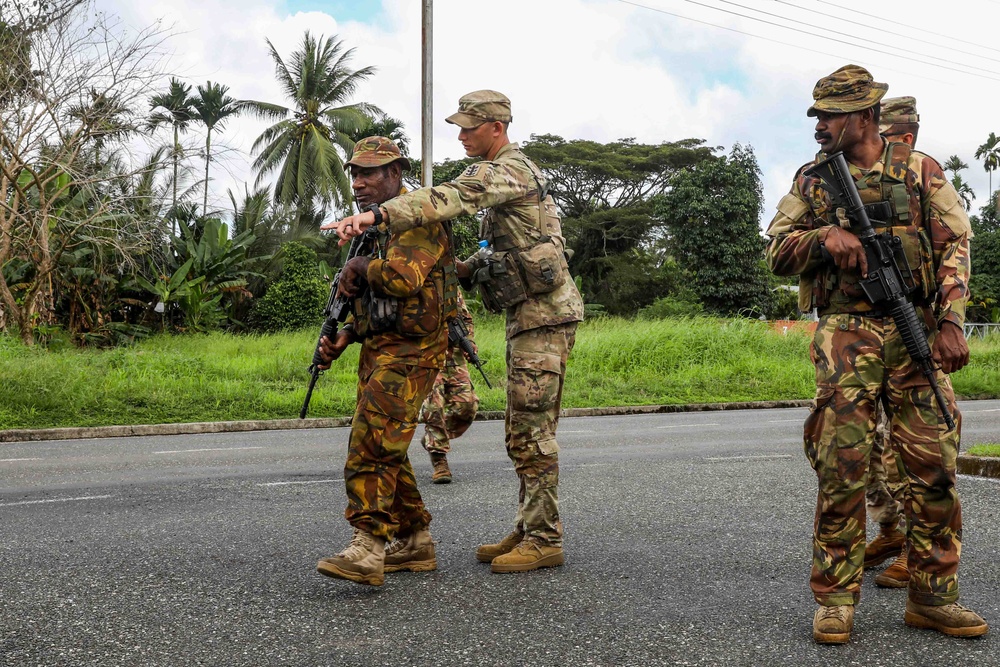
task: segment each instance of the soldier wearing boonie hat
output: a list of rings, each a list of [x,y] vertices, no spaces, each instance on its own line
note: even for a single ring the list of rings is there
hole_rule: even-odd
[[[436,554],[429,528],[431,517],[421,498],[407,453],[415,430],[418,411],[446,360],[448,344],[446,275],[455,276],[448,235],[442,223],[435,223],[424,227],[391,234],[380,225],[367,254],[359,254],[348,260],[340,272],[339,295],[350,298],[352,307],[348,321],[331,340],[324,336],[319,345],[325,368],[353,342],[360,342],[357,397],[344,470],[347,501],[345,516],[354,530],[350,544],[340,552],[317,563],[317,571],[324,575],[370,585],[383,585],[385,573],[403,570],[430,571],[437,568]],[[370,211],[403,192],[401,176],[411,165],[392,140],[375,135],[358,141],[347,165],[351,173],[351,184],[359,209]],[[359,289],[362,284],[368,285],[363,297]]]
[[[960,426],[947,432],[935,406],[933,390],[910,357],[892,316],[867,299],[861,285],[868,258],[848,219],[816,177],[806,173],[822,155],[800,168],[768,229],[767,264],[777,276],[799,276],[799,307],[804,313],[816,309],[819,319],[811,350],[816,372],[816,400],[804,425],[804,449],[818,479],[810,585],[818,606],[813,621],[813,637],[817,643],[845,643],[850,640],[856,603],[860,600],[865,556],[865,486],[873,440],[875,404],[883,403],[892,418],[892,441],[910,482],[909,580],[904,623],[958,637],[982,636],[989,628],[981,616],[959,604],[958,571],[962,535],[961,506],[955,485]],[[892,235],[912,270],[905,280],[915,308],[928,329],[934,355],[942,367],[937,379],[951,412],[957,411],[948,374],[968,364],[968,347],[962,331],[968,298],[970,223],[956,192],[936,160],[899,142],[887,142],[879,135],[879,105],[888,88],[860,66],[848,65],[817,81],[808,115],[816,118],[815,138],[825,154],[842,152],[876,232]]]
[[[468,156],[480,159],[452,181],[403,195],[385,203],[381,210],[392,233],[485,210],[479,235],[488,250],[457,263],[458,273],[468,287],[479,286],[485,308],[506,315],[507,359],[507,409],[505,421],[505,444],[519,481],[520,489],[513,531],[497,543],[480,545],[475,556],[497,573],[522,572],[564,564],[563,531],[558,505],[559,451],[556,435],[567,362],[574,344],[577,325],[583,318],[583,301],[568,270],[560,219],[544,173],[506,135],[512,117],[510,99],[495,90],[479,90],[461,97],[458,111],[446,119],[461,128],[458,136]],[[366,212],[325,226],[335,228],[343,241],[360,233],[374,222],[374,215]]]
[[[879,128],[881,134],[891,141],[901,141],[915,147],[919,125],[919,116],[917,112],[915,98],[910,96],[887,98],[882,101]]]

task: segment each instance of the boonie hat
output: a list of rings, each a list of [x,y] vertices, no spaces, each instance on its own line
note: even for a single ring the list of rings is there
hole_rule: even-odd
[[[363,139],[356,143],[351,159],[345,163],[345,167],[352,165],[363,168],[369,168],[383,166],[399,160],[406,171],[411,169],[409,160],[403,156],[397,145],[390,139],[380,136],[371,136]]]
[[[446,122],[457,125],[465,129],[470,129],[491,121],[512,122],[510,99],[503,94],[492,90],[481,90],[467,94],[460,98],[458,112],[446,118]]]
[[[892,125],[906,123],[919,123],[919,115],[916,109],[916,102],[914,97],[910,96],[887,98],[882,101],[879,128],[880,133],[884,133],[890,129]]]
[[[888,84],[873,81],[872,75],[865,69],[857,65],[849,64],[822,78],[817,82],[813,90],[814,103],[807,111],[807,116],[814,117],[820,111],[831,113],[850,113],[871,107],[878,103],[888,90]]]

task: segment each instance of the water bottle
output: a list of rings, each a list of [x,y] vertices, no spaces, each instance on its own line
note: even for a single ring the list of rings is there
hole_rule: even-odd
[[[491,259],[494,252],[490,245],[488,240],[480,240],[478,244],[479,248],[478,253],[479,258],[483,260],[487,260]]]

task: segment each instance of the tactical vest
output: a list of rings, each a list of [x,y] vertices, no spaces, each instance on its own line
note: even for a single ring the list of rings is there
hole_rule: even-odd
[[[881,160],[884,166],[882,173],[873,171],[855,182],[875,232],[899,237],[901,244],[897,260],[914,303],[919,306],[931,303],[937,290],[935,264],[927,223],[930,205],[929,197],[922,197],[917,188],[918,175],[908,169],[908,163],[912,150],[906,143],[887,143]],[[868,303],[858,284],[860,272],[843,272],[828,260],[813,275],[803,275],[800,284],[800,309],[807,311],[816,306],[821,313],[872,313],[876,308]],[[809,205],[817,220],[850,229],[850,224],[843,215],[843,211],[833,207],[828,194],[820,186],[817,178],[808,183],[807,195]],[[808,304],[802,298],[812,295]]]
[[[491,279],[479,284],[484,306],[494,312],[500,312],[524,301],[532,295],[548,293],[562,286],[570,276],[561,241],[561,223],[554,200],[548,193],[547,182],[540,170],[518,150],[513,150],[510,157],[522,163],[533,176],[536,187],[521,197],[488,209],[481,223],[480,237],[489,241],[494,253],[493,259],[495,270],[490,271]],[[517,207],[532,199],[535,213],[532,219],[521,219],[515,212]]]

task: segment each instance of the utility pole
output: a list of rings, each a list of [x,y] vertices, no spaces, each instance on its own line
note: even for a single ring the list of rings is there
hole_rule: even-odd
[[[421,169],[422,173],[421,182],[423,187],[431,187],[433,183],[433,154],[432,150],[433,136],[433,107],[432,94],[433,90],[432,33],[432,10],[433,0],[423,0],[422,5],[422,89],[421,112]]]

